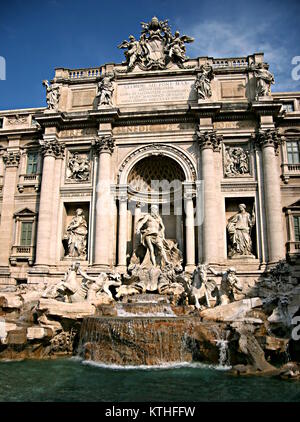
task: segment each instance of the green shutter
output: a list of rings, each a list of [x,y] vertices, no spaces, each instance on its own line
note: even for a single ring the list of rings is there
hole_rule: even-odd
[[[37,162],[38,156],[37,152],[29,152],[27,156],[27,167],[26,174],[36,174],[37,170]]]
[[[294,216],[294,229],[295,237],[295,241],[300,241],[300,216]]]
[[[22,222],[21,231],[21,246],[30,246],[32,241],[32,223],[30,222]]]

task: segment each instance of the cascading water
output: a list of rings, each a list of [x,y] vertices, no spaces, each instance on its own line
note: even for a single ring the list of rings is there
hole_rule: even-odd
[[[215,328],[214,330],[216,334],[217,338],[215,341],[217,346],[219,350],[219,367],[223,368],[227,368],[230,367],[230,361],[228,343],[228,337],[230,332],[227,330],[223,333],[220,334],[218,330]],[[222,338],[222,334],[224,338]]]
[[[120,301],[115,307],[114,316],[95,316],[84,318],[81,328],[80,339],[78,350],[80,356],[86,360],[96,361],[103,364],[118,365],[162,365],[168,363],[202,361],[220,365],[225,367],[228,361],[225,337],[223,344],[222,336],[213,336],[214,327],[218,326],[221,333],[225,329],[219,324],[212,321],[204,322],[196,315],[176,315],[169,302],[163,297],[153,294],[148,295],[136,295],[126,303]],[[215,337],[221,342],[216,343]]]

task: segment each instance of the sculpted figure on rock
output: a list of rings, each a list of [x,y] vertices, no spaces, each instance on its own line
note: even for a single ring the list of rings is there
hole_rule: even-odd
[[[236,270],[233,266],[224,271],[217,271],[210,267],[209,269],[214,275],[222,277],[221,281],[221,285],[219,289],[219,295],[218,304],[224,305],[228,304],[237,300],[236,295],[242,292],[242,286],[239,279],[236,274]]]

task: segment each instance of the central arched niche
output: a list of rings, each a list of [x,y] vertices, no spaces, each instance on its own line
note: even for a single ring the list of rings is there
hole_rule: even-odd
[[[176,180],[182,182],[186,179],[184,173],[180,165],[174,160],[169,157],[160,155],[158,156],[150,156],[142,159],[135,164],[131,170],[128,177],[128,186],[131,192],[135,192],[144,193],[151,192],[152,184],[151,186],[152,181],[161,181],[165,180],[170,183]]]
[[[186,179],[185,174],[180,164],[175,160],[167,156],[161,154],[148,156],[139,160],[131,169],[128,175],[127,182],[129,198],[129,208],[131,203],[132,208],[138,203],[142,204],[140,217],[147,212],[150,212],[150,205],[153,204],[159,205],[160,213],[166,229],[165,234],[166,238],[176,241],[181,249],[183,248],[183,223],[182,215],[176,215],[174,201],[175,197],[178,205],[178,199],[180,200],[182,213],[183,211],[182,196],[182,184]],[[135,224],[137,220],[136,218],[132,225],[132,247],[135,243]],[[159,182],[158,190],[153,184],[153,181]],[[166,182],[165,186],[162,181]]]

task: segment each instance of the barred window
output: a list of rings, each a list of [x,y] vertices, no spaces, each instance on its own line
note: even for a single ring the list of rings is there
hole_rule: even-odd
[[[288,160],[288,164],[299,164],[300,162],[300,142],[298,141],[287,141],[286,146],[287,144],[287,152]]]
[[[287,112],[287,113],[295,111],[294,110],[294,103],[292,102],[288,102],[290,103],[285,103],[282,105],[282,109]]]
[[[30,246],[32,241],[32,227],[33,223],[31,222],[22,222],[21,229],[21,234],[20,245],[23,246]]]
[[[27,165],[26,174],[36,174],[37,170],[38,153],[36,152],[29,152],[27,155]]]
[[[300,216],[294,216],[294,229],[295,237],[295,241],[300,241]]]

